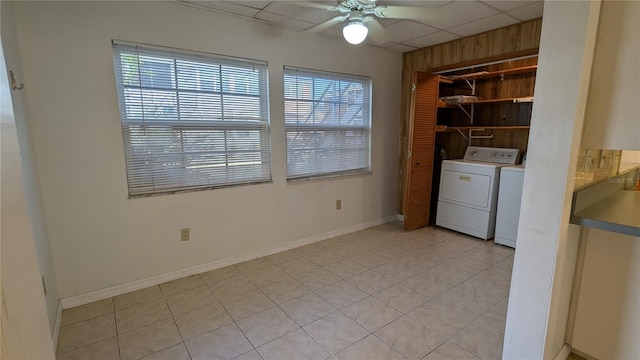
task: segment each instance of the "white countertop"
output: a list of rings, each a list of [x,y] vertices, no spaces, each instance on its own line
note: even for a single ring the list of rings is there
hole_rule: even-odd
[[[626,172],[581,189],[574,192],[570,222],[574,224],[640,237],[640,191],[634,190],[636,181],[640,175],[640,168],[635,168]]]

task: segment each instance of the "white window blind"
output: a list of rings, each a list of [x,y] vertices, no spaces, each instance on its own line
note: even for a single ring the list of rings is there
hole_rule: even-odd
[[[287,141],[287,176],[288,180],[326,176],[370,172],[370,132],[371,126],[370,103],[370,79],[366,77],[333,73],[289,67],[284,67],[285,124]]]
[[[171,49],[114,42],[114,61],[124,143],[129,195],[133,196],[241,184],[271,181],[267,66],[265,62],[232,58]]]

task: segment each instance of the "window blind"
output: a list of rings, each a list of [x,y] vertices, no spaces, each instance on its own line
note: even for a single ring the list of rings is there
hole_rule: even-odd
[[[289,67],[284,67],[285,124],[287,143],[287,178],[291,180],[325,176],[370,172],[370,137],[371,121],[370,108],[371,86],[369,77],[342,74]]]
[[[265,62],[241,59],[170,49],[114,42],[113,48],[117,88],[120,108],[129,194],[133,196],[271,181],[267,66]]]

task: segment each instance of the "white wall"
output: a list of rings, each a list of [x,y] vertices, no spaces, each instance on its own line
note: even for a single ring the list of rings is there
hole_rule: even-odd
[[[575,171],[583,123],[600,3],[596,1],[589,2],[547,1],[544,9],[535,94],[527,156],[527,170],[525,174],[522,205],[509,300],[503,354],[503,359],[552,359],[562,348],[568,313],[569,288],[566,283],[573,269],[576,245],[568,242],[576,236],[569,233],[569,218]]]
[[[578,255],[578,249],[582,227],[570,224],[566,236],[558,242],[558,246],[553,280],[551,301],[549,307],[549,322],[544,349],[544,359],[553,359],[566,343],[571,300],[573,295],[572,293]]]
[[[27,93],[42,186],[43,199],[55,264],[60,297],[64,298],[196,265],[280,246],[289,242],[394,216],[396,198],[401,68],[401,54],[366,46],[351,46],[342,41],[283,29],[168,2],[23,2],[15,5],[15,11]],[[273,183],[128,200],[122,140],[112,61],[111,38],[265,60],[269,61]],[[286,179],[282,68],[284,64],[370,76],[373,83],[372,175],[287,184]],[[191,227],[191,241],[179,242],[181,227]],[[335,210],[336,199],[342,199],[342,211]]]
[[[640,164],[640,150],[638,151],[622,151],[621,159],[621,163],[627,163]]]
[[[603,0],[597,39],[585,126],[582,143],[583,148],[598,149],[640,150],[640,92],[637,87],[640,82],[640,22],[640,2],[633,1]]]
[[[640,151],[633,151],[623,150],[621,154],[619,172],[623,172],[630,169],[640,165]]]
[[[12,106],[3,48],[0,48],[0,155],[0,207],[1,219],[0,223],[1,255],[0,263],[1,283],[1,316],[2,357],[8,359],[54,359],[53,347],[47,315],[34,242],[34,228],[28,213],[28,203],[25,196],[28,185],[23,180],[23,169],[14,114]],[[1,11],[6,11],[3,5]]]
[[[53,334],[56,326],[55,321],[59,302],[53,262],[42,202],[41,186],[33,146],[32,132],[30,126],[25,91],[13,91],[7,101],[12,100],[22,161],[24,185],[28,211],[31,222],[39,270],[46,284],[47,292],[45,297],[50,327]],[[13,71],[18,81],[22,82],[23,75],[15,23],[10,3],[2,1],[1,22],[1,34],[7,68]]]
[[[578,298],[574,332],[571,344],[578,352],[599,359],[636,359],[640,353],[640,287],[640,238],[596,229],[585,229],[588,233],[584,264]]]

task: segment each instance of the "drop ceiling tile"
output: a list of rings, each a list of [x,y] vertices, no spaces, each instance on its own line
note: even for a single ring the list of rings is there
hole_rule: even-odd
[[[257,14],[260,10],[250,7],[237,4],[239,3],[235,3],[220,1],[182,1],[182,2],[199,6],[232,14],[245,16],[252,17]]]
[[[393,43],[392,45],[385,47],[388,49],[394,51],[400,52],[402,53],[415,50],[417,48],[406,45],[397,43]]]
[[[399,1],[393,0],[386,0],[384,1],[377,1],[378,5],[395,6],[403,6],[432,7],[434,8],[442,6],[452,2],[454,0],[421,0],[409,1],[397,0]]]
[[[423,24],[408,20],[402,20],[398,22],[385,27],[385,32],[388,37],[394,42],[405,42],[412,39],[422,36],[426,34],[430,34],[439,31],[436,29]]]
[[[467,36],[476,34],[495,29],[501,27],[513,24],[519,22],[519,20],[507,15],[501,13],[496,15],[492,16],[473,22],[469,23],[453,28],[449,29],[448,31],[461,36]]]
[[[340,13],[335,11],[331,11],[313,8],[297,5],[292,1],[275,1],[268,5],[264,10],[274,14],[276,14],[316,24],[318,24],[340,15]]]
[[[387,41],[383,42],[377,42],[373,40],[371,36],[367,36],[367,37],[364,42],[366,44],[382,48],[385,48],[390,45],[394,44],[394,42]]]
[[[540,1],[535,3],[518,8],[507,12],[508,14],[513,16],[523,21],[532,19],[543,16],[543,3],[544,2]]]
[[[405,41],[404,44],[410,46],[417,48],[421,48],[433,45],[438,44],[460,38],[460,36],[444,31],[440,31],[435,33],[418,38],[410,40],[411,41]]]
[[[480,1],[483,3],[501,11],[507,11],[511,10],[531,4],[537,2],[534,0],[508,0],[504,1],[500,0],[491,0],[487,1]]]
[[[255,8],[261,10],[263,9],[271,3],[271,1],[253,1],[244,0],[240,1],[235,3],[237,3],[244,6]]]
[[[306,29],[314,25],[313,23],[299,20],[272,13],[265,11],[261,11],[254,17],[262,20],[272,23],[301,30]]]
[[[438,16],[429,21],[421,21],[424,23],[433,27],[445,30],[497,14],[499,12],[479,2],[471,1],[458,0],[437,9]]]
[[[384,27],[394,24],[402,20],[400,19],[381,18],[376,17],[375,19]]]
[[[341,38],[343,37],[342,32],[342,27],[334,26],[333,27],[326,29],[319,34],[321,34],[337,38]]]

